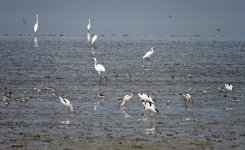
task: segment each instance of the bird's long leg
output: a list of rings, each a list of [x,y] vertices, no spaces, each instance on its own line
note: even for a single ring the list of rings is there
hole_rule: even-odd
[[[146,60],[146,67],[149,63],[150,59],[148,57]]]
[[[187,102],[186,101],[185,103],[186,111],[188,107]]]
[[[101,84],[102,77],[100,75],[100,84],[98,85],[102,85]]]
[[[94,47],[91,48],[92,56],[95,57],[95,54]]]

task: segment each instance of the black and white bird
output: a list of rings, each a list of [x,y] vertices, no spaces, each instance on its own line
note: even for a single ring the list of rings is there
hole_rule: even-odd
[[[193,105],[193,100],[190,94],[186,94],[180,93],[179,96],[180,94],[182,98],[185,103],[186,108],[187,106],[187,105],[190,101]]]
[[[98,97],[103,98],[105,97],[105,94],[101,92],[99,94],[98,92]]]
[[[145,108],[145,110],[149,110],[153,112],[159,113],[160,112],[156,109],[154,104],[153,103],[144,101],[143,104]]]
[[[233,91],[233,85],[229,84],[225,84],[225,89],[228,91]]]
[[[185,94],[181,93],[178,95],[181,95],[183,100],[186,102],[190,102],[189,101],[193,103],[193,102],[192,98],[190,94]]]
[[[207,94],[208,92],[205,88],[203,91],[203,94]]]
[[[59,95],[59,99],[61,103],[71,111],[74,112],[73,104],[66,98],[64,98],[60,96]]]
[[[116,101],[121,103],[120,106],[122,106],[127,102],[128,102],[133,98],[134,94],[135,93],[131,93],[124,96],[124,97]]]
[[[10,102],[8,101],[12,98],[11,97],[12,92],[11,91],[6,88],[8,87],[4,87],[4,91],[3,102],[7,107]]]
[[[143,93],[142,95],[142,93],[138,93],[138,95],[142,101],[147,102],[156,103],[155,100],[151,99],[153,98],[148,95]]]
[[[190,74],[188,74],[188,78],[192,78],[194,77]]]

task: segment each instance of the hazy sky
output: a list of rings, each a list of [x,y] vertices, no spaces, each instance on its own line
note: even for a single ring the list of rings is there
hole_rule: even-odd
[[[93,33],[104,34],[120,34],[127,33],[131,34],[162,35],[170,35],[174,34],[183,35],[199,34],[208,35],[225,34],[235,36],[241,36],[245,37],[245,0],[0,0],[0,17],[1,21],[0,26],[0,34],[9,33],[23,33],[32,34],[35,21],[35,15],[39,13],[40,29],[40,34],[58,33],[59,34],[86,34],[86,27],[88,23],[88,19],[90,16],[92,25],[91,29]],[[218,28],[222,30],[217,31]]]

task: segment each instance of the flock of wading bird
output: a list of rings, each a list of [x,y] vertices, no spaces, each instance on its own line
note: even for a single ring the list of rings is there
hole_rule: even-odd
[[[146,111],[147,110],[148,110],[152,112],[159,113],[158,109],[155,108],[156,101],[152,99],[153,98],[149,95],[144,93],[138,93],[138,95]],[[33,91],[37,91],[40,92],[45,91],[49,91],[53,94],[52,95],[59,98],[60,102],[72,112],[74,112],[74,108],[72,102],[66,98],[63,97],[59,95],[55,89],[50,87],[45,87],[43,90],[35,88],[33,88]],[[87,39],[89,44],[94,45],[98,37],[96,34],[92,34],[92,36],[90,32],[91,28],[90,18],[89,17],[89,22],[87,26]],[[9,106],[10,102],[12,91],[7,89],[7,87],[4,87],[4,91],[3,102],[5,106]],[[134,93],[130,93],[117,100],[118,103],[120,103],[119,106],[122,106],[132,100]],[[191,95],[188,93],[179,93],[179,94],[182,98],[187,109],[188,103],[193,103],[193,99]],[[95,65],[94,68],[98,73],[100,77],[100,85],[102,77],[101,74],[105,72],[105,67],[101,64],[97,64],[97,60],[94,56]],[[233,85],[229,84],[224,84],[224,86],[218,88],[219,92],[232,91],[233,91]],[[147,51],[143,57],[142,58],[146,60],[146,64],[150,59],[154,52],[154,48],[152,47],[148,52]],[[34,30],[35,38],[37,37],[37,33],[39,28],[39,24],[38,15],[36,15],[36,22],[34,26]],[[235,102],[239,102],[240,98],[234,95],[233,100]],[[17,97],[16,100],[21,99],[24,101],[25,99],[29,99],[30,97],[26,96],[28,97]],[[207,94],[209,92],[205,89],[204,88],[203,93],[203,94]],[[100,97],[104,97],[103,93],[99,93],[98,96]],[[192,78],[192,77],[191,73],[190,75],[189,73],[188,78]],[[191,86],[189,90],[190,91],[191,90]]]

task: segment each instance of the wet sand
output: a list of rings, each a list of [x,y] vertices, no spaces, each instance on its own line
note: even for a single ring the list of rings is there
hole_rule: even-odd
[[[191,40],[182,41],[174,40],[138,40],[127,38],[112,40],[99,37],[95,48],[77,37],[42,37],[38,37],[38,43],[34,43],[32,37],[0,37],[1,60],[0,85],[3,90],[5,86],[13,92],[8,107],[1,103],[0,116],[0,131],[1,135],[0,142],[0,149],[245,149],[245,112],[244,105],[245,65],[245,42],[237,41]],[[160,113],[156,114],[145,111],[137,95],[138,92],[147,93],[152,96]],[[45,90],[45,87],[52,87],[62,96],[68,98],[74,105],[75,113],[69,112],[49,90]],[[104,64],[106,72],[102,80],[102,85],[99,85],[99,75],[94,69],[93,57],[97,58],[98,63]],[[122,107],[118,107],[116,100],[132,92],[136,93],[133,100]],[[187,109],[179,94],[188,92],[192,95],[194,104],[188,104]],[[142,57],[153,45],[156,49],[150,62],[146,64]],[[226,83],[234,85],[234,91],[219,92],[217,87],[222,86]],[[234,103],[233,96],[238,96],[241,100]],[[99,93],[105,94],[104,98],[97,97]],[[204,89],[208,91],[207,95],[202,93]],[[193,78],[187,78],[190,73]],[[187,91],[191,86],[191,92]]]

